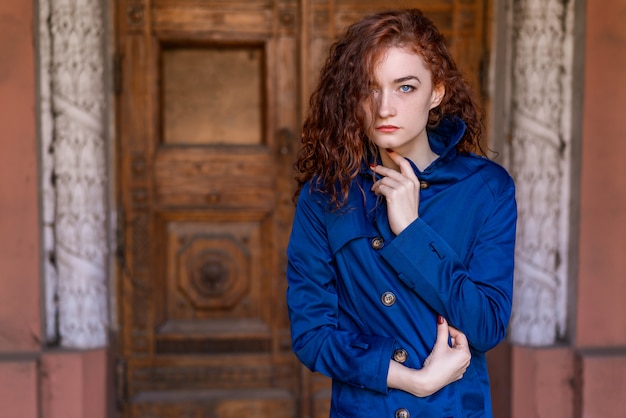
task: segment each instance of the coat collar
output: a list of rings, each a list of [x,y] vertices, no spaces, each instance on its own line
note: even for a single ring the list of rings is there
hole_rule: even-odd
[[[456,147],[465,133],[466,125],[463,120],[455,116],[445,116],[435,128],[427,128],[428,138],[431,149],[439,156],[431,166],[441,160],[447,161],[453,158],[457,155]]]

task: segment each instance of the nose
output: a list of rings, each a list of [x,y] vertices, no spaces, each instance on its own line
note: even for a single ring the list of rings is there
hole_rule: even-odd
[[[387,118],[395,115],[396,111],[391,92],[381,91],[378,96],[378,111],[379,117],[383,118]]]

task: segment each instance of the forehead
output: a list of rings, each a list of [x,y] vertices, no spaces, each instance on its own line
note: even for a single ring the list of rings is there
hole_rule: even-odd
[[[377,80],[382,81],[390,78],[393,79],[409,76],[416,76],[421,79],[427,76],[430,80],[430,72],[421,56],[411,49],[399,47],[390,47],[384,52],[379,60],[374,66],[374,75]]]

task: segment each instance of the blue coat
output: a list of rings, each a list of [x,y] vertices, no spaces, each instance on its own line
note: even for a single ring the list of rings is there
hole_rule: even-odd
[[[505,336],[511,310],[516,214],[514,182],[504,169],[488,159],[471,154],[458,154],[455,148],[466,127],[460,119],[449,118],[429,133],[430,146],[440,157],[423,172],[413,167],[422,184],[418,219],[397,236],[390,230],[385,202],[370,191],[373,181],[371,170],[365,165],[353,183],[345,209],[331,211],[327,197],[305,184],[299,197],[288,250],[287,291],[293,350],[303,364],[333,378],[331,417],[394,418],[398,410],[405,410],[412,417],[492,417],[491,402],[485,352],[499,343]],[[402,391],[388,388],[386,383],[389,360],[395,357],[409,367],[419,369],[434,346],[438,313],[467,335],[472,353],[471,363],[463,378],[428,397],[419,398]]]

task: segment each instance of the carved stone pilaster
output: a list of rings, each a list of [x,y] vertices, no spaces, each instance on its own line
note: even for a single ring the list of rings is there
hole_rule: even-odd
[[[54,231],[55,211],[54,169],[52,155],[53,150],[52,145],[53,136],[52,129],[53,117],[52,119],[50,78],[51,46],[49,22],[50,12],[50,0],[39,0],[39,7],[39,74],[39,89],[40,97],[39,120],[39,128],[41,163],[40,169],[41,177],[40,182],[41,186],[42,214],[43,229],[42,233],[44,258],[43,259],[42,272],[45,282],[44,295],[45,315],[45,337],[48,342],[54,342],[58,338],[56,314],[57,307],[56,298],[58,282],[56,271],[55,236]]]
[[[40,74],[42,143],[43,201],[45,250],[49,256],[44,266],[47,323],[46,334],[48,341],[57,341],[64,347],[85,348],[106,346],[108,323],[106,268],[108,257],[107,220],[107,182],[106,145],[104,131],[106,101],[104,91],[104,18],[100,0],[40,0]]]
[[[572,137],[571,133],[573,45],[573,2],[556,0],[513,0],[509,2],[512,26],[511,48],[512,52],[510,135],[512,139],[508,149],[510,170],[516,181],[519,213],[513,310],[510,329],[510,338],[515,343],[539,346],[553,344],[567,336],[568,289],[570,280],[568,266],[570,231],[571,159]]]

